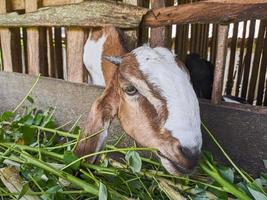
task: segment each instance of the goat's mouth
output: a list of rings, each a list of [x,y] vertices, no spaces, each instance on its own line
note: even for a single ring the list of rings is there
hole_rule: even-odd
[[[191,167],[185,166],[182,164],[172,160],[165,156],[161,154],[160,153],[159,158],[160,158],[163,165],[166,170],[170,173],[176,175],[186,175],[191,174],[194,170],[196,166],[196,164],[192,165],[189,166]]]

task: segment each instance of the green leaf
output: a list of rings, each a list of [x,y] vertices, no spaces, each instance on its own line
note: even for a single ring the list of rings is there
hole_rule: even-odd
[[[222,176],[230,182],[233,183],[234,181],[234,173],[233,169],[232,169],[228,167],[222,166],[221,165],[218,169]]]
[[[26,193],[29,189],[29,187],[28,183],[25,183],[23,186],[21,191],[18,197],[18,199],[21,199]]]
[[[1,121],[6,121],[10,119],[13,115],[13,112],[8,111],[6,112],[5,112],[1,115],[0,120]]]
[[[33,128],[28,127],[24,126],[26,127],[21,127],[20,129],[23,134],[23,136],[22,137],[26,145],[32,144],[35,140],[35,136],[34,132],[35,134],[35,129]]]
[[[39,113],[35,116],[34,121],[33,123],[35,123],[33,124],[39,126],[42,121],[43,117],[44,116],[40,113]]]
[[[56,199],[54,198],[55,194],[59,191],[62,191],[62,189],[59,185],[55,185],[57,186],[54,186],[50,188],[46,191],[47,193],[42,195],[41,197],[43,200],[47,200]]]
[[[101,182],[100,181],[99,190],[99,200],[107,200],[108,198],[108,194],[106,186]]]
[[[251,188],[252,187],[248,186],[248,189],[251,194],[254,198],[256,200],[267,200],[267,196],[260,192]]]
[[[125,157],[126,160],[131,169],[134,173],[140,172],[142,165],[142,163],[139,153],[135,151],[128,151]]]
[[[67,165],[78,159],[79,158],[75,155],[74,154],[72,151],[65,151],[64,154],[64,163]],[[79,161],[74,164],[69,167],[75,170],[78,170],[80,166],[81,161]]]
[[[27,96],[27,100],[32,104],[34,104],[34,101],[32,97],[31,96]]]

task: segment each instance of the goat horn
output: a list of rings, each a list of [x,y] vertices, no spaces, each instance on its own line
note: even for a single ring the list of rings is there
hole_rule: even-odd
[[[118,66],[121,64],[122,60],[122,58],[118,56],[104,56],[104,59]]]

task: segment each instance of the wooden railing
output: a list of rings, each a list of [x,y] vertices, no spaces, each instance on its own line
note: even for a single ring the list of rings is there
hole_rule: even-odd
[[[190,3],[186,0],[179,0],[179,5],[174,6],[174,0],[155,0],[151,1],[152,10],[111,1],[56,0],[0,0],[0,29],[3,70],[36,74],[40,73],[44,75],[63,79],[64,70],[67,80],[77,82],[87,81],[87,74],[84,70],[82,59],[83,46],[88,32],[88,28],[96,28],[105,25],[112,24],[118,27],[136,32],[138,28],[139,44],[149,41],[152,46],[163,45],[174,49],[184,61],[187,52],[200,53],[202,57],[210,59],[216,66],[212,103],[220,103],[223,86],[223,77],[225,70],[228,28],[228,23],[235,23],[231,49],[226,88],[226,93],[238,95],[247,98],[250,103],[254,103],[255,97],[258,105],[267,105],[267,96],[264,92],[266,85],[265,81],[267,57],[266,25],[264,21],[267,17],[267,0],[212,0]],[[241,42],[240,63],[237,70],[236,78],[234,77],[237,33],[239,22],[244,21],[247,25],[247,20],[251,20],[249,36],[245,44],[245,34]],[[255,19],[262,20],[255,50],[253,49],[254,39]],[[172,40],[171,36],[173,24],[177,24],[176,39]],[[148,7],[147,1],[135,0],[136,4]],[[209,38],[209,24],[213,24],[212,31],[212,39]],[[63,70],[64,56],[66,57],[66,69]],[[150,39],[148,37],[148,31],[147,27],[151,27]],[[252,54],[256,54],[251,66]],[[235,88],[231,87],[236,80]],[[241,92],[238,90],[242,84]],[[189,27],[191,35],[189,39]],[[255,89],[258,90],[255,96]]]

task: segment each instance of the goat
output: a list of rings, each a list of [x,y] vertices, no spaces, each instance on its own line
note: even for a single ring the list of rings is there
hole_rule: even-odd
[[[200,98],[207,99],[211,99],[212,89],[214,77],[214,65],[210,62],[202,58],[200,58],[200,55],[193,53],[188,55],[187,56],[185,62],[186,67],[189,71],[194,90],[198,97]],[[237,97],[229,95],[223,95],[222,98],[223,101],[231,103],[238,103],[245,104],[248,102],[243,98]]]
[[[192,172],[196,165],[201,152],[202,142],[202,138],[200,126],[200,117],[198,100],[191,84],[189,75],[185,67],[168,49],[160,47],[152,48],[146,45],[139,47],[128,53],[125,52],[117,31],[114,27],[105,27],[100,31],[93,33],[86,43],[84,54],[85,64],[93,79],[93,83],[105,83],[105,89],[100,97],[96,99],[92,106],[88,117],[86,126],[81,138],[85,138],[94,133],[104,128],[104,130],[101,134],[87,140],[81,141],[76,148],[76,154],[80,156],[100,150],[108,133],[108,128],[113,118],[117,115],[120,121],[122,127],[126,133],[143,146],[155,148],[159,150],[159,157],[164,167],[172,174],[187,174]],[[96,81],[94,71],[102,71],[103,77],[102,81]],[[94,157],[88,161],[94,162],[96,158]],[[91,56],[92,60],[88,61]],[[109,55],[117,55],[113,57]]]

